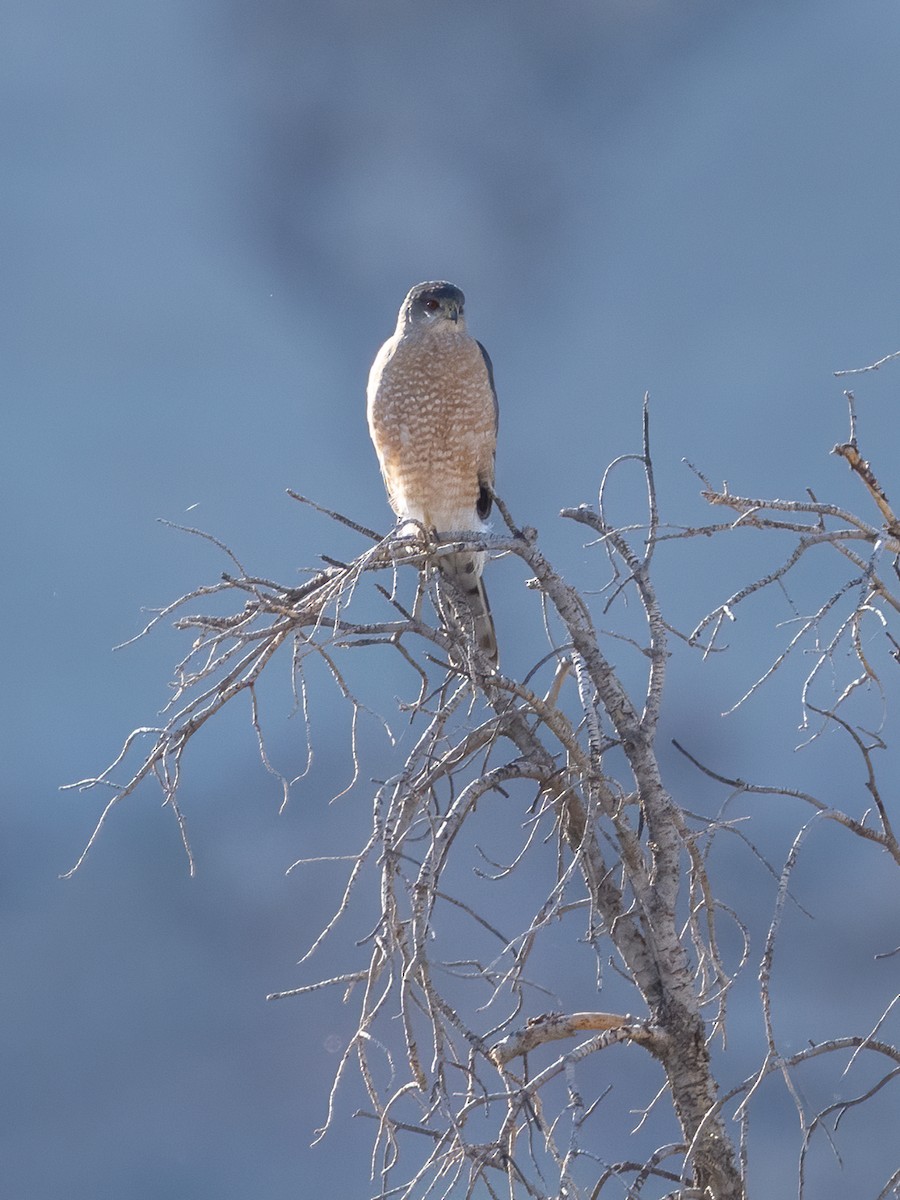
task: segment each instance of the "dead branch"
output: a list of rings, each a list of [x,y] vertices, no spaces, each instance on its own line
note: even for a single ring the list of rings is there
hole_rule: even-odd
[[[779,1045],[771,985],[790,882],[810,828],[827,821],[900,860],[875,753],[886,743],[860,726],[854,708],[867,688],[881,689],[885,655],[894,663],[900,597],[885,564],[900,552],[900,532],[877,475],[858,451],[852,401],[850,442],[838,448],[880,510],[881,528],[832,503],[739,497],[703,479],[705,499],[735,519],[700,527],[662,525],[651,456],[649,405],[644,399],[640,453],[619,456],[604,473],[596,505],[564,509],[563,517],[587,528],[609,571],[598,602],[559,574],[529,527],[519,527],[499,496],[503,535],[384,536],[292,492],[292,497],[370,542],[350,563],[330,557],[295,588],[252,575],[220,540],[199,533],[227,557],[229,572],[156,612],[139,637],[169,619],[192,640],[176,669],[161,723],[134,730],[107,769],[72,786],[111,793],[73,870],[78,870],[115,806],[154,779],[190,847],[178,799],[187,748],[228,704],[245,694],[262,767],[277,780],[282,808],[311,763],[299,775],[277,769],[269,753],[256,688],[277,657],[283,661],[308,733],[308,667],[322,663],[350,711],[349,788],[365,787],[356,733],[364,705],[353,670],[373,645],[397,654],[414,679],[414,697],[398,702],[408,736],[392,775],[373,787],[371,829],[358,851],[297,861],[347,863],[341,897],[300,962],[303,971],[362,906],[368,915],[349,940],[351,961],[270,996],[280,999],[340,986],[357,1022],[335,1072],[320,1138],[339,1121],[341,1081],[356,1069],[373,1125],[372,1175],[380,1196],[420,1198],[465,1188],[465,1195],[595,1198],[615,1178],[635,1197],[656,1181],[680,1199],[744,1200],[750,1121],[761,1085],[776,1069],[796,1098],[795,1073],[815,1056],[847,1048],[900,1061],[900,1052],[881,1038],[892,1004],[872,1031],[785,1056]],[[761,949],[759,998],[765,1035],[756,1071],[735,1086],[715,1077],[708,1046],[714,1034],[726,1037],[728,996],[754,945],[754,929],[720,897],[712,846],[726,832],[762,859],[749,839],[721,816],[699,814],[668,792],[656,738],[666,697],[673,634],[683,653],[723,650],[716,640],[748,604],[786,589],[815,557],[829,554],[842,566],[843,579],[804,613],[793,606],[785,646],[730,711],[768,687],[790,655],[812,655],[802,692],[803,714],[840,733],[864,767],[865,807],[835,807],[804,791],[751,783],[704,766],[687,748],[676,746],[706,777],[740,795],[791,797],[814,811],[770,885],[772,917]],[[515,560],[538,604],[535,623],[547,636],[522,679],[492,667],[474,645],[464,607],[434,585],[434,554],[475,548]],[[747,531],[788,542],[771,569],[733,592],[684,633],[667,620],[655,577],[657,543],[742,536]],[[586,1094],[584,1083],[619,1054],[650,1065],[659,1079],[634,1137],[668,1098],[682,1137],[641,1155],[606,1153],[596,1112],[608,1088]],[[605,961],[629,988],[634,1016],[600,1010],[572,1011],[541,963],[543,948],[562,936],[591,955],[600,989]],[[808,1118],[799,1100],[804,1153],[817,1130],[889,1087],[898,1073],[893,1065],[879,1080]],[[621,473],[638,470],[646,487],[646,513],[624,527],[609,520],[609,497]],[[529,886],[514,923],[494,916],[485,896],[527,871]],[[500,851],[481,846],[479,819],[486,809],[502,811],[505,840]],[[627,629],[600,630],[597,617],[610,624],[628,601]],[[588,1037],[546,1061],[550,1044],[584,1034]],[[741,1123],[740,1152],[728,1133],[726,1105]],[[211,598],[233,604],[225,613],[204,611]],[[627,677],[612,655],[632,656]],[[363,888],[377,905],[353,903]]]
[[[592,1031],[618,1031],[629,1039],[652,1048],[660,1044],[662,1037],[661,1033],[637,1021],[633,1017],[601,1012],[568,1014],[551,1013],[529,1018],[525,1029],[513,1032],[492,1047],[488,1053],[499,1067],[545,1043],[574,1036],[577,1032]]]

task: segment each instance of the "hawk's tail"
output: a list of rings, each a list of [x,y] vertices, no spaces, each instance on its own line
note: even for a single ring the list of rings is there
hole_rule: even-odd
[[[475,636],[478,646],[495,667],[498,662],[498,648],[495,629],[487,593],[481,574],[482,556],[458,553],[439,557],[438,561],[442,570],[456,585],[463,592],[473,620]]]

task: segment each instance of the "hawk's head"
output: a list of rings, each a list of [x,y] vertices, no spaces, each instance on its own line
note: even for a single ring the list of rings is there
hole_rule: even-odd
[[[451,327],[456,327],[463,316],[465,299],[463,292],[454,284],[444,281],[428,281],[415,285],[409,292],[402,306],[400,315],[405,328],[416,327],[438,327],[445,322]]]

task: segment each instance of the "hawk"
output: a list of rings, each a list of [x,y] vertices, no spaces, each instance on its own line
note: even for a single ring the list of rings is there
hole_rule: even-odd
[[[391,506],[400,521],[416,521],[428,532],[483,531],[492,505],[498,411],[491,360],[481,344],[466,331],[463,291],[447,281],[429,281],[412,287],[400,308],[395,331],[379,350],[370,372],[367,393],[368,422]],[[463,591],[472,615],[477,643],[494,665],[498,658],[496,637],[482,575],[487,556],[485,552],[457,552],[437,555],[440,570]]]

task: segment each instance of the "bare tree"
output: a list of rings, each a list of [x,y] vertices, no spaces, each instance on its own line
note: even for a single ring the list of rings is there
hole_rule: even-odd
[[[788,1053],[779,1046],[769,985],[792,874],[812,823],[828,821],[900,864],[900,851],[874,765],[883,737],[859,726],[853,701],[896,668],[900,525],[875,474],[859,451],[852,395],[850,438],[836,449],[856,474],[877,514],[868,520],[812,496],[790,501],[740,497],[703,479],[703,495],[726,519],[702,526],[671,526],[660,522],[645,400],[641,450],[612,462],[601,481],[598,504],[565,510],[562,517],[585,526],[608,581],[596,596],[574,589],[544,555],[533,529],[519,527],[498,497],[506,534],[490,538],[453,533],[434,541],[381,536],[330,512],[371,544],[349,564],[330,559],[299,588],[252,576],[223,544],[230,571],[155,614],[144,632],[168,618],[195,639],[178,666],[164,725],[134,730],[106,772],[73,786],[112,792],[76,870],[116,804],[154,777],[187,838],[177,800],[183,757],[194,736],[236,696],[247,693],[263,763],[273,774],[257,706],[256,683],[283,646],[299,709],[307,711],[306,667],[314,657],[324,661],[352,711],[354,783],[362,779],[354,731],[362,706],[348,676],[369,647],[387,647],[402,658],[416,687],[400,710],[411,731],[392,777],[374,788],[370,837],[350,859],[343,900],[302,961],[309,962],[342,920],[361,934],[345,972],[275,994],[273,1000],[330,987],[356,1006],[357,1026],[337,1069],[321,1137],[333,1126],[343,1077],[354,1065],[366,1088],[373,1131],[372,1175],[378,1197],[474,1196],[591,1197],[606,1195],[735,1198],[747,1195],[753,1109],[765,1079],[777,1072],[796,1099],[801,1122],[799,1188],[803,1195],[806,1151],[829,1124],[897,1080],[900,1052],[881,1036],[898,998],[886,996],[879,1022]],[[745,918],[722,900],[711,849],[725,836],[752,842],[724,810],[705,816],[670,794],[661,778],[659,729],[673,647],[708,657],[720,649],[723,629],[750,598],[777,588],[817,553],[835,556],[842,574],[835,591],[795,617],[784,645],[745,695],[755,695],[796,651],[813,655],[800,696],[810,740],[836,728],[864,767],[866,795],[838,810],[809,792],[729,777],[682,745],[699,778],[715,781],[732,795],[788,795],[810,810],[783,865],[772,869],[771,921],[762,946],[754,946]],[[542,613],[547,642],[521,680],[494,670],[473,645],[464,603],[431,566],[438,551],[480,548],[519,560]],[[690,632],[666,619],[654,579],[654,558],[664,543],[743,536],[750,529],[788,546],[773,568],[717,602]],[[756,960],[765,1040],[754,1071],[739,1080],[713,1068],[712,1049],[726,1036],[729,993],[745,965]],[[619,1075],[655,1080],[639,1124],[654,1149],[634,1135],[614,1158],[598,1149],[606,1091],[589,1068],[609,1055]],[[864,1091],[808,1112],[794,1084],[797,1071],[822,1056],[869,1057],[883,1066]],[[594,994],[624,996],[623,1011],[576,1009],[559,993],[549,951],[561,944],[595,964]],[[644,475],[647,511],[624,528],[608,519],[608,496],[618,471],[629,464]],[[502,859],[479,844],[483,806],[500,804],[508,815]],[[490,901],[508,881],[524,881],[517,928]],[[353,902],[358,889],[377,887],[378,911],[361,917]],[[233,602],[224,615],[193,614],[211,596]],[[893,1170],[879,1195],[900,1194],[900,1170]],[[420,580],[413,602],[403,604],[403,584]],[[293,780],[279,775],[286,802]],[[599,628],[619,613],[618,629]]]

